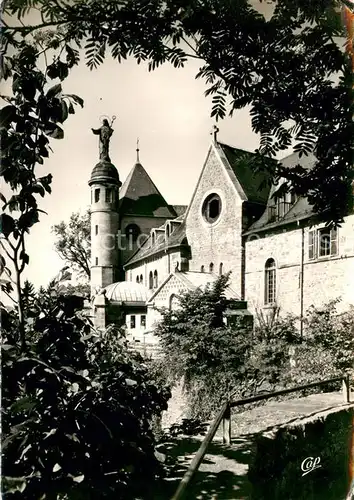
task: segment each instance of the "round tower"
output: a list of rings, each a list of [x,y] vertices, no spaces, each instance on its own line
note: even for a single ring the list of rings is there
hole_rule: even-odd
[[[95,295],[97,288],[103,288],[119,280],[119,251],[117,238],[119,227],[119,214],[118,210],[120,181],[117,169],[110,161],[102,160],[93,168],[89,184],[91,191],[91,295]]]

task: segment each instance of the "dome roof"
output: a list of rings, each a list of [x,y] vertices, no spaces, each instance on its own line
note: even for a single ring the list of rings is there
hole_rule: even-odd
[[[148,290],[144,285],[134,282],[126,281],[122,281],[124,282],[119,282],[109,285],[105,288],[106,292],[106,296],[108,300],[117,302],[122,303],[132,303],[137,302],[139,303],[147,301],[149,295]]]
[[[116,168],[112,163],[105,161],[101,161],[93,168],[90,179],[89,184],[90,185],[95,182],[100,181],[107,181],[115,183],[120,185],[119,177],[118,172]]]

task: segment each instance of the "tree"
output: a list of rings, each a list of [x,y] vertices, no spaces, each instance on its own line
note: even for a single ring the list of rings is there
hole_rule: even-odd
[[[59,50],[49,71],[66,74],[66,62],[60,56],[62,50],[68,47],[72,50],[83,46],[88,67],[94,68],[103,62],[108,50],[118,62],[132,55],[138,62],[147,61],[151,71],[166,61],[181,68],[190,57],[200,59],[201,67],[197,76],[205,79],[209,87],[206,93],[213,96],[212,116],[219,120],[248,104],[251,108],[253,130],[261,135],[260,147],[254,161],[254,169],[268,169],[274,180],[282,176],[287,180],[282,189],[293,190],[297,195],[307,196],[316,213],[328,222],[339,223],[352,207],[352,191],[353,171],[352,167],[353,107],[352,40],[348,40],[348,52],[338,45],[338,37],[346,36],[339,12],[343,5],[351,5],[349,0],[318,0],[311,2],[300,0],[270,0],[274,11],[269,20],[257,11],[257,2],[246,0],[231,1],[227,0],[179,0],[93,1],[79,0],[74,3],[58,2],[54,0],[8,0],[6,6],[9,13],[17,16],[25,23],[25,16],[30,8],[39,8],[42,14],[42,21],[36,25],[6,26],[4,31],[5,43],[10,44],[19,36],[29,37],[41,30],[49,30],[49,45]],[[295,164],[292,169],[284,169],[280,163],[264,161],[264,155],[272,156],[292,145],[301,154],[315,153],[317,160],[315,167],[309,171]]]
[[[160,365],[165,377],[172,383],[183,378],[185,391],[189,406],[189,411],[192,417],[207,418],[211,416],[230,395],[236,392],[243,393],[246,389],[248,384],[245,366],[252,340],[251,327],[240,323],[231,327],[225,326],[223,317],[227,306],[225,291],[228,285],[229,275],[219,276],[216,282],[209,286],[204,290],[199,289],[181,294],[179,301],[178,308],[174,310],[161,309],[162,318],[157,327],[155,334],[159,337],[163,355]]]
[[[161,471],[154,455],[154,438],[151,421],[167,408],[168,390],[156,383],[147,365],[143,364],[140,356],[131,352],[121,331],[113,327],[102,333],[92,331],[91,325],[76,311],[80,305],[74,298],[58,296],[55,288],[51,287],[36,294],[27,282],[23,295],[26,299],[26,326],[27,354],[22,354],[17,341],[17,318],[8,313],[2,344],[2,488],[4,495],[14,493],[14,498],[94,499],[99,498],[149,498],[149,490],[155,478]]]
[[[50,86],[48,83],[50,70],[47,63],[44,70],[39,68],[38,62],[39,54],[38,49],[25,41],[15,42],[16,50],[14,55],[3,60],[4,77],[12,76],[12,96],[1,96],[8,104],[0,110],[1,158],[1,175],[14,194],[8,199],[1,193],[1,199],[4,204],[1,216],[2,237],[0,241],[4,254],[11,263],[14,273],[13,279],[11,271],[6,264],[5,257],[1,255],[1,269],[6,272],[15,286],[19,321],[19,330],[23,349],[25,349],[24,318],[21,279],[22,274],[29,261],[29,256],[26,252],[26,235],[32,226],[39,221],[40,214],[44,213],[38,206],[37,198],[51,192],[52,175],[50,173],[41,177],[36,176],[36,166],[43,163],[49,155],[51,139],[63,139],[64,132],[60,125],[75,111],[74,104],[84,105],[82,99],[75,95],[64,94],[61,83]],[[67,72],[76,63],[75,59],[70,59],[67,65]],[[58,79],[61,75],[57,74],[51,78]]]
[[[90,240],[90,213],[88,209],[82,216],[79,212],[71,214],[68,224],[62,221],[58,224],[54,225],[52,229],[56,237],[55,246],[56,251],[61,258],[75,270],[89,279],[90,279],[90,259],[91,255]]]

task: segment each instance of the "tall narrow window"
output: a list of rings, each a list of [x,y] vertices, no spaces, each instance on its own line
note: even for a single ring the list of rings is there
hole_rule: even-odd
[[[200,270],[203,274],[205,270],[205,267],[206,266],[202,265]]]
[[[157,270],[154,271],[153,280],[154,284],[154,288],[157,288],[158,286],[158,274]]]
[[[315,231],[311,231],[309,232],[308,249],[308,258],[310,259],[314,259],[315,257]]]
[[[94,194],[95,203],[99,202],[100,196],[100,188],[96,188],[98,189],[95,189]]]
[[[153,275],[152,271],[150,271],[149,276],[149,289],[153,289]]]
[[[112,189],[110,188],[106,188],[105,193],[105,202],[108,203],[112,203]]]
[[[140,325],[142,328],[146,328],[146,315],[141,315],[140,321]]]
[[[130,318],[130,327],[131,329],[135,329],[136,325],[136,317],[135,315],[131,315]]]
[[[139,274],[136,278],[136,282],[139,283]]]
[[[214,264],[212,263],[210,263],[209,268],[209,272],[212,273],[214,268]]]
[[[219,275],[222,275],[223,273],[223,263],[220,263],[219,266]]]
[[[268,259],[265,265],[265,305],[271,305],[275,303],[276,299],[276,268],[274,259]]]
[[[337,233],[338,235],[337,229],[333,229],[329,230],[328,228],[323,228],[318,231],[318,251],[319,257],[323,257],[327,256],[336,255],[337,253]]]
[[[96,257],[95,260],[95,264],[97,267],[98,263],[98,257]]]
[[[95,235],[98,235],[98,225],[95,225]]]
[[[140,276],[139,283],[142,284],[143,284],[143,275],[141,274]]]

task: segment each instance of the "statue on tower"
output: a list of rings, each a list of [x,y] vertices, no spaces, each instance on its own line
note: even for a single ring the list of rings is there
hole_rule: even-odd
[[[99,157],[100,161],[104,161],[111,162],[109,155],[109,145],[110,139],[113,133],[112,125],[115,118],[115,115],[112,119],[112,121],[110,125],[107,118],[103,119],[101,128],[95,129],[91,129],[94,134],[99,136]]]

